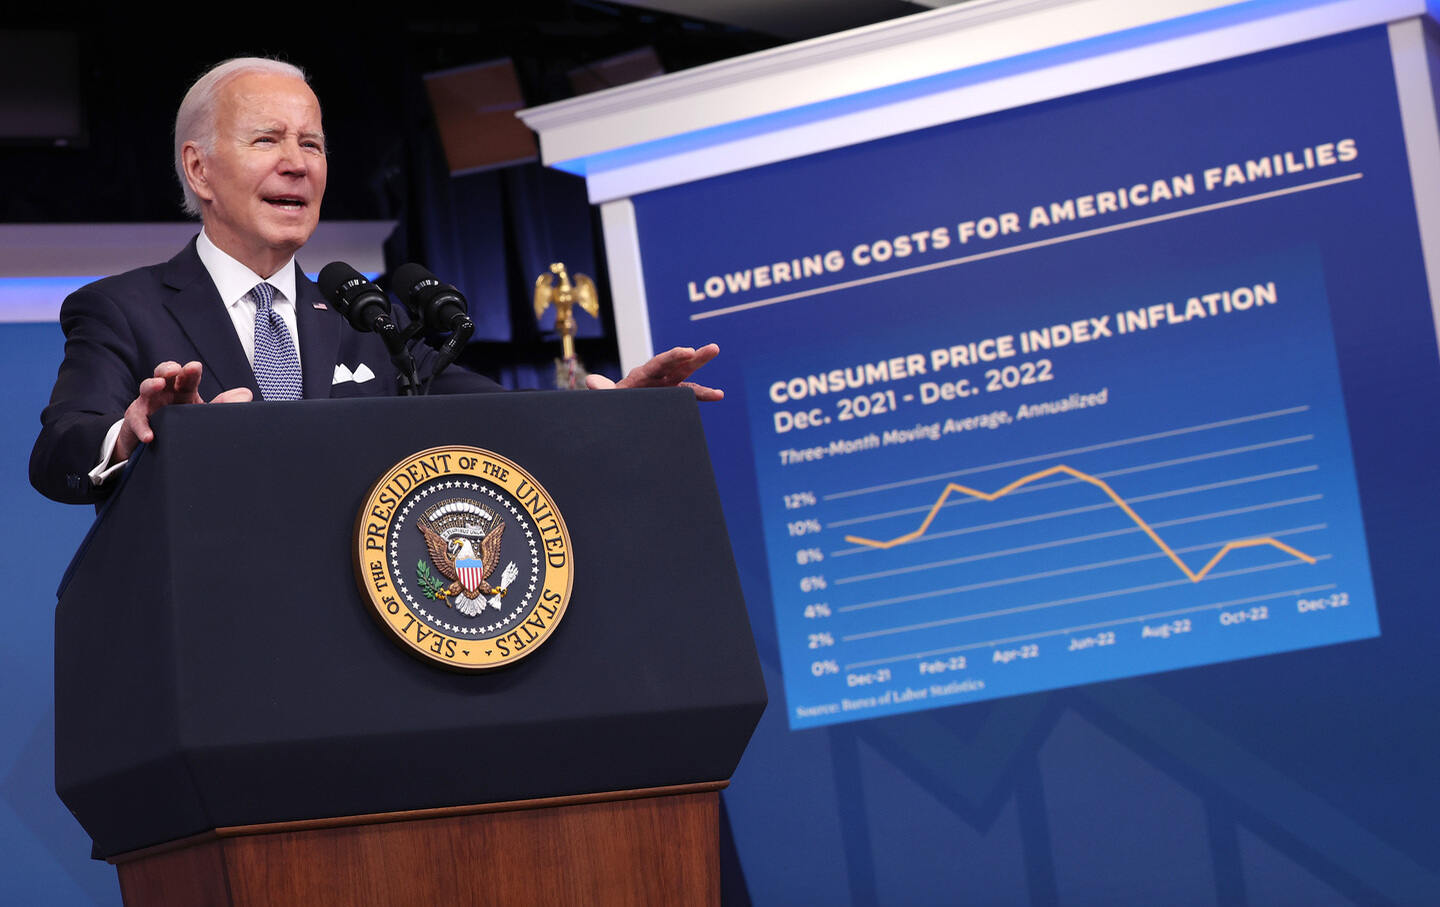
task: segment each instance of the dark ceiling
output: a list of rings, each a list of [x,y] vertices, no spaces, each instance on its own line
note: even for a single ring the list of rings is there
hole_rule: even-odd
[[[78,22],[67,12],[0,13],[0,35],[21,41],[36,30],[72,34],[75,40],[83,136],[67,145],[5,143],[0,149],[0,222],[175,221],[179,196],[170,166],[172,115],[187,84],[212,63],[232,56],[254,54],[282,57],[307,68],[322,102],[332,152],[326,218],[361,219],[393,217],[387,186],[407,164],[407,136],[432,128],[420,78],[425,73],[497,58],[513,58],[528,106],[571,96],[567,72],[647,45],[654,49],[664,69],[671,72],[772,47],[800,38],[923,10],[903,0],[858,0],[842,3],[807,0],[644,0],[645,7],[592,0],[534,0],[497,6],[485,15],[456,13],[450,4],[411,3],[363,18],[293,12],[262,22],[227,15],[225,27],[199,26],[177,18],[167,27],[112,10]],[[0,91],[24,97],[32,87],[10,84]]]

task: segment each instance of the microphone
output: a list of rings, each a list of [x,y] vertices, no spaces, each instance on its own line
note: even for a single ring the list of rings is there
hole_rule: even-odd
[[[466,328],[473,334],[474,325],[468,315],[466,300],[455,287],[443,283],[425,267],[410,262],[397,268],[390,280],[391,287],[415,319],[422,322],[428,330],[439,332],[458,332]]]
[[[374,331],[385,335],[397,329],[391,317],[390,303],[382,290],[347,263],[337,261],[324,266],[319,275],[318,285],[322,293],[340,315],[356,329],[363,332]]]
[[[397,385],[401,395],[413,395],[418,382],[414,360],[406,348],[407,334],[401,331],[391,316],[391,308],[387,297],[383,291],[348,264],[337,261],[324,266],[319,275],[318,285],[322,293],[340,315],[359,331],[377,333],[383,342],[391,360],[397,366]]]
[[[418,264],[408,263],[397,268],[391,277],[390,285],[417,323],[432,331],[450,333],[450,337],[440,346],[431,364],[430,373],[425,380],[422,393],[428,394],[433,380],[455,360],[475,330],[475,325],[468,315],[464,298],[455,287],[442,283],[429,270]]]

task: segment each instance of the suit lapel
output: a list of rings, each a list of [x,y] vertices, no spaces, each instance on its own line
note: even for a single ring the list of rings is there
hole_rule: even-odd
[[[303,374],[303,395],[306,399],[330,397],[335,367],[338,360],[341,320],[340,316],[327,308],[316,308],[317,304],[324,305],[324,299],[316,286],[305,275],[297,262],[296,286],[297,290],[296,317]]]
[[[248,386],[259,399],[259,391],[252,369],[236,334],[234,324],[215,287],[199,258],[193,241],[168,263],[162,279],[167,286],[176,291],[165,303],[166,308],[176,320],[194,347],[205,369],[205,386],[219,390]]]

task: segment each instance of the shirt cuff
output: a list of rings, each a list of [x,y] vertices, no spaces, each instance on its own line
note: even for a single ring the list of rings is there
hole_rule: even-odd
[[[114,455],[119,433],[123,425],[123,419],[116,421],[109,429],[102,443],[100,454],[100,461],[97,466],[88,473],[93,486],[97,487],[103,485],[105,481],[125,466],[128,460],[122,460],[114,464],[110,462]]]

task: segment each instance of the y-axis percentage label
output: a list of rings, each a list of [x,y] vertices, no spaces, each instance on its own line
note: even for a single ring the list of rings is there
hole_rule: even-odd
[[[784,504],[786,509],[799,509],[805,507],[817,505],[817,498],[813,491],[801,491],[794,493],[784,495]]]

